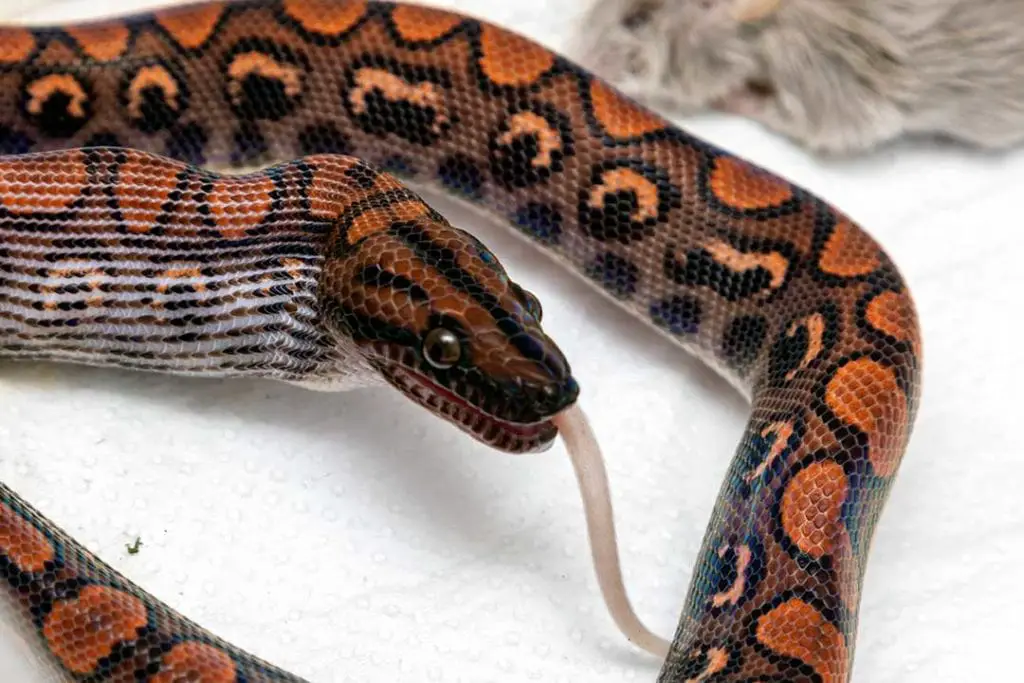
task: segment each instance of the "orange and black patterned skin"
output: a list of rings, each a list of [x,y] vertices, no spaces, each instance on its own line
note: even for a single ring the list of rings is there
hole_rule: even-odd
[[[556,436],[545,420],[576,399],[577,390],[564,357],[540,329],[540,307],[475,239],[453,227],[386,173],[425,184],[488,210],[592,282],[625,308],[719,369],[752,399],[752,415],[716,502],[673,645],[659,678],[666,683],[845,683],[850,679],[862,582],[873,532],[907,445],[919,400],[921,345],[914,303],[895,265],[872,238],[836,208],[779,177],[695,138],[529,39],[464,16],[413,5],[332,0],[255,0],[194,5],[74,27],[4,29],[0,34],[0,152],[0,238],[0,351],[3,355],[120,365],[167,372],[263,376],[310,384],[379,379],[504,451],[537,450]],[[0,490],[0,573],[37,633],[71,680],[217,683],[300,680],[222,642],[112,571],[6,488]],[[207,334],[208,315],[237,321],[230,339]],[[201,168],[268,165],[267,169],[232,179]],[[458,341],[425,338],[452,319]],[[446,365],[467,375],[446,386]]]

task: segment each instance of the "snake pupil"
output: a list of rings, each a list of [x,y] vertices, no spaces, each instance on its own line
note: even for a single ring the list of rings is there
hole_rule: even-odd
[[[462,350],[460,340],[454,332],[443,328],[435,328],[428,333],[423,342],[423,354],[427,361],[433,366],[440,369],[446,369],[455,365],[460,358]]]

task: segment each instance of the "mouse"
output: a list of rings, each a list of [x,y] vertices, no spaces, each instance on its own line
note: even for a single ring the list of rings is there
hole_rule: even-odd
[[[988,150],[1016,147],[1024,138],[1024,0],[695,0],[589,0],[567,50],[576,63],[612,83],[627,95],[657,109],[686,114],[715,110],[746,117],[814,152],[841,156],[864,152],[907,136],[936,139]]]

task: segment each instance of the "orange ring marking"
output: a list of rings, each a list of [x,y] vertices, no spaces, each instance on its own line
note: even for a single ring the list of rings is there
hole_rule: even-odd
[[[385,208],[375,208],[362,213],[352,221],[346,235],[346,240],[350,245],[354,244],[370,235],[381,232],[389,228],[395,221],[403,221],[414,220],[427,214],[427,207],[419,201],[407,200],[389,206]]]
[[[750,565],[753,557],[751,550],[747,545],[741,545],[736,548],[736,564],[735,569],[736,579],[728,589],[713,596],[711,601],[713,606],[718,607],[728,603],[734,605],[738,603],[746,587],[746,572]],[[718,554],[719,558],[723,558],[731,545],[723,544],[719,549]]]
[[[767,209],[781,204],[793,198],[793,188],[784,180],[761,170],[735,157],[721,156],[715,159],[709,182],[710,189],[720,202],[735,209],[746,210]]]
[[[44,571],[47,562],[54,561],[55,551],[52,545],[43,533],[6,504],[0,503],[0,552],[8,558],[20,571],[33,573]]]
[[[65,30],[79,45],[88,56],[99,61],[111,61],[121,56],[127,48],[130,32],[127,26],[119,22],[111,22],[103,24],[91,24],[76,26],[70,26]]]
[[[814,462],[796,474],[786,487],[781,500],[781,524],[788,536],[802,552],[818,560],[825,556],[832,555],[847,533],[841,518],[841,510],[849,492],[849,481],[841,465],[830,461]]]
[[[57,212],[65,210],[80,197],[88,180],[87,170],[81,153],[77,153],[59,161],[13,157],[8,160],[0,172],[0,202],[12,213]]]
[[[825,245],[819,261],[819,267],[823,272],[842,277],[852,277],[864,275],[872,272],[880,266],[880,259],[877,245],[867,234],[856,228],[848,219],[840,218]]]
[[[35,38],[30,30],[23,28],[15,28],[0,28],[0,63],[16,63],[25,59],[30,55],[36,44]]]
[[[77,118],[84,118],[86,114],[85,105],[88,101],[88,96],[81,84],[71,73],[52,73],[41,77],[27,84],[26,91],[29,97],[26,106],[28,112],[35,115],[42,114],[44,104],[55,92],[64,95],[68,98],[65,112]]]
[[[510,86],[521,86],[531,84],[555,65],[555,57],[551,52],[537,44],[522,37],[489,25],[483,25],[480,36],[482,53],[480,65],[486,76],[497,85]]]
[[[237,668],[230,656],[218,648],[200,642],[183,642],[176,645],[161,658],[160,671],[150,679],[151,683],[235,683],[237,675]]]
[[[133,155],[119,168],[119,181],[114,186],[114,192],[123,220],[124,227],[130,232],[138,234],[147,233],[155,227],[157,218],[162,214],[171,194],[177,187],[177,175],[151,163],[146,158]]]
[[[81,674],[90,673],[102,658],[109,656],[118,643],[134,639],[138,630],[147,624],[147,611],[143,602],[138,598],[110,587],[97,585],[88,585],[80,590],[77,598],[56,601],[51,611],[44,619],[43,634],[50,649],[71,672]]]
[[[788,443],[795,431],[793,424],[788,421],[776,421],[764,427],[760,433],[761,437],[766,439],[771,435],[775,434],[775,439],[772,444],[767,455],[759,465],[745,476],[745,480],[749,483],[754,481],[772,466],[775,460],[779,458],[788,446]]]
[[[867,434],[869,448],[868,457],[875,471],[879,476],[888,477],[895,473],[907,434],[907,411],[906,398],[892,370],[869,358],[861,358],[849,362],[839,368],[826,387],[825,399],[829,407],[844,423],[856,426]]]
[[[808,334],[808,347],[798,366],[786,373],[787,381],[792,380],[800,370],[807,368],[822,352],[826,322],[823,315],[819,313],[815,313],[802,320],[794,322],[786,332],[786,337],[793,337],[801,327],[806,327]]]
[[[919,337],[916,332],[917,328],[917,316],[912,302],[905,293],[885,290],[870,300],[865,308],[865,320],[873,328],[897,340],[911,342],[915,356],[920,357],[921,353]]]
[[[156,22],[166,30],[174,40],[187,49],[194,49],[200,47],[212,34],[224,11],[224,5],[220,3],[211,3],[183,9],[179,8],[159,11],[155,13]]]
[[[769,285],[771,289],[778,289],[783,283],[789,267],[789,260],[782,254],[774,251],[769,253],[749,253],[741,251],[726,242],[719,240],[714,240],[704,247],[710,253],[713,259],[725,267],[738,273],[745,272],[760,267],[768,271],[772,276]]]
[[[366,97],[375,90],[383,94],[388,100],[396,103],[403,102],[424,109],[432,109],[434,113],[430,128],[432,132],[439,136],[443,134],[445,126],[451,123],[452,119],[444,87],[433,83],[424,81],[413,83],[408,82],[401,76],[385,69],[369,67],[357,69],[354,75],[355,85],[348,94],[348,100],[353,110],[358,114],[366,114],[370,108]]]
[[[162,64],[145,65],[139,69],[127,88],[127,109],[130,116],[134,119],[143,119],[143,92],[155,86],[160,90],[161,97],[169,109],[177,113],[181,110],[181,90],[179,82],[174,77]]]
[[[367,7],[365,2],[338,2],[334,0],[284,0],[282,7],[286,14],[308,31],[324,35],[334,35],[343,33],[353,27],[365,14]]]
[[[596,78],[590,81],[590,96],[594,115],[607,134],[614,138],[630,138],[665,129],[667,122],[651,112],[636,106]]]
[[[257,76],[276,81],[282,86],[285,95],[290,98],[296,98],[302,95],[305,75],[301,67],[283,61],[279,61],[272,56],[254,51],[236,54],[227,67],[229,78],[227,90],[233,103],[240,106],[247,96],[243,85],[249,76]]]
[[[463,17],[453,13],[415,5],[401,5],[394,8],[391,15],[393,23],[398,32],[404,39],[414,42],[435,40],[446,34],[457,26],[463,21]]]
[[[273,207],[272,193],[276,190],[273,180],[264,176],[255,176],[247,180],[223,179],[216,181],[208,197],[210,209],[218,228],[224,237],[231,239],[238,239],[244,236],[246,232],[261,225]]]
[[[312,170],[312,175],[308,185],[307,194],[311,214],[316,217],[331,220],[339,218],[346,208],[361,195],[353,185],[353,181],[345,175],[346,171],[355,166],[359,161],[353,157],[323,156],[314,156],[306,159]]]
[[[628,168],[613,168],[601,173],[601,183],[594,185],[590,192],[589,205],[596,209],[603,208],[605,196],[610,193],[614,194],[620,191],[632,191],[637,196],[637,206],[633,220],[642,221],[658,218],[658,211],[659,199],[656,185],[640,173]]]
[[[707,663],[705,667],[696,677],[687,679],[684,683],[704,683],[716,674],[722,671],[728,666],[729,658],[728,652],[725,649],[718,647],[709,648],[705,656]]]
[[[497,136],[497,141],[501,144],[511,146],[519,136],[534,136],[537,142],[537,154],[530,160],[531,166],[545,168],[552,164],[554,153],[563,151],[563,143],[561,134],[557,129],[553,129],[548,121],[542,116],[534,112],[526,110],[515,114],[510,117],[507,123],[509,130]]]
[[[824,683],[839,683],[845,680],[848,666],[848,654],[842,634],[811,605],[796,598],[792,598],[759,618],[756,627],[756,635],[759,641],[767,647],[786,656],[793,657],[811,666],[819,675]]]

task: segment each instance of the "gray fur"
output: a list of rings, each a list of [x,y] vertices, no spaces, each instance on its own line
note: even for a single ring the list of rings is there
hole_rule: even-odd
[[[633,96],[652,105],[687,112],[715,108],[744,115],[818,152],[847,153],[863,151],[907,134],[939,136],[986,148],[1012,147],[1024,139],[1024,0],[778,0],[592,0],[569,53],[578,61]],[[767,16],[751,21],[736,20],[733,15],[768,7]]]

